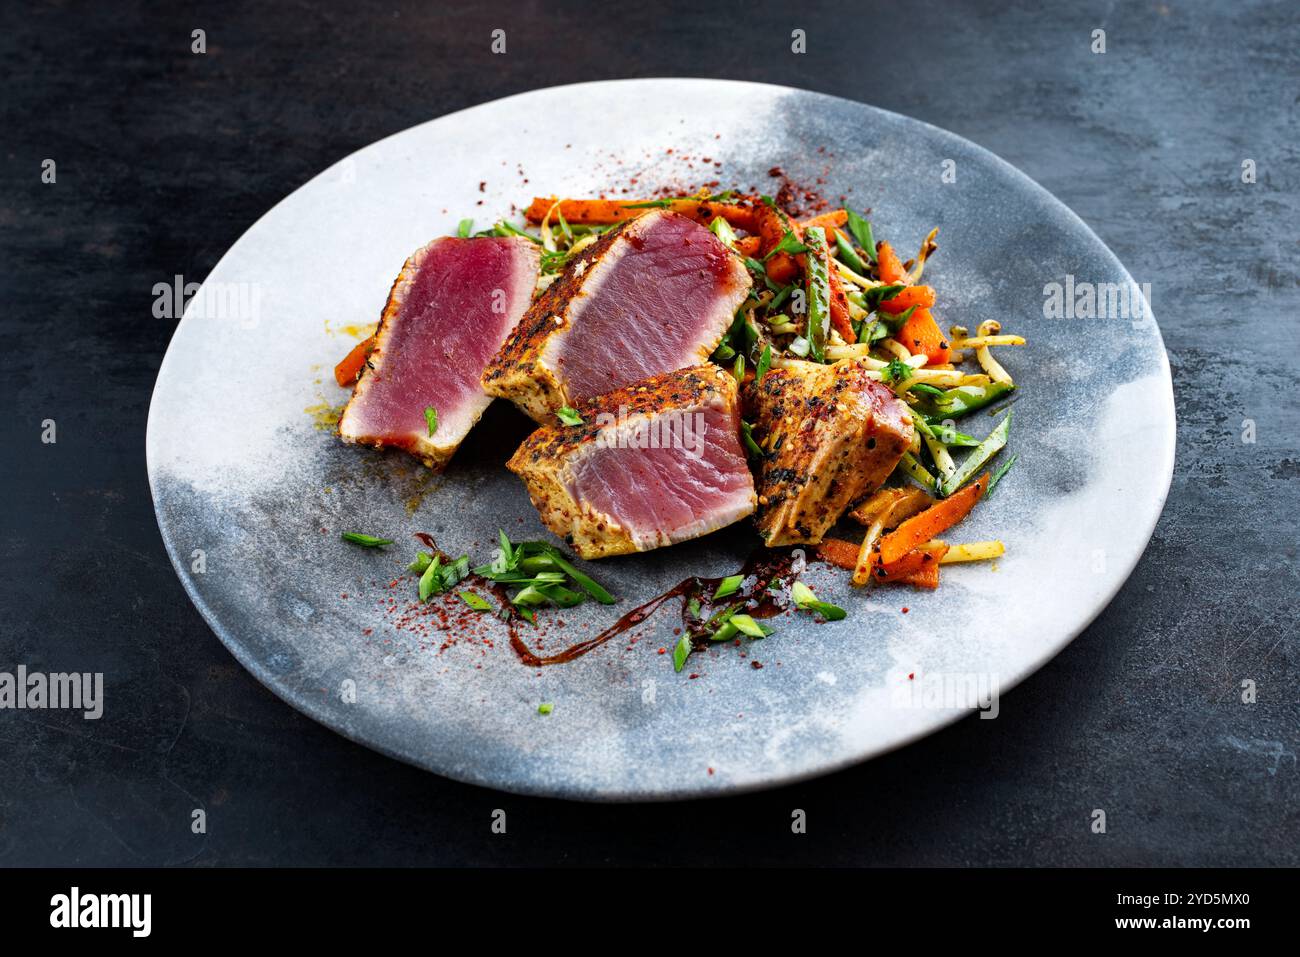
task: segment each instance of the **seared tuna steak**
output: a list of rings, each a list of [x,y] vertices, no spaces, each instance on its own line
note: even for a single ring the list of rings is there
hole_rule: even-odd
[[[681,215],[658,209],[612,230],[570,262],[562,275],[537,299],[483,376],[488,394],[509,398],[540,423],[551,413],[654,375],[703,363],[716,347],[751,285],[746,268],[709,230]]]
[[[830,365],[793,361],[767,373],[761,383],[751,382],[745,391],[745,412],[754,424],[753,436],[764,453],[758,477],[759,500],[758,527],[768,546],[819,542],[850,505],[884,483],[912,442],[914,428],[906,404],[861,366],[848,361]]]
[[[586,559],[652,549],[707,534],[752,513],[756,502],[753,482],[739,439],[738,385],[732,375],[711,364],[663,374],[578,405],[582,425],[546,425],[534,432],[514,454],[507,466],[524,479],[530,496],[547,526]]]
[[[536,245],[525,238],[438,238],[409,257],[391,289],[377,330],[374,347],[337,428],[344,442],[401,448],[421,458],[431,468],[442,469],[491,401],[480,385],[482,371],[527,310],[536,282],[539,258]]]

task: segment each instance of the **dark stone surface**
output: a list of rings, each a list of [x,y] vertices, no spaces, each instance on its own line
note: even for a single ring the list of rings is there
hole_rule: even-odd
[[[56,712],[0,711],[0,864],[710,863],[961,864],[1295,864],[1299,855],[1296,515],[1300,510],[1297,145],[1300,141],[1300,14],[1293,3],[1168,3],[985,6],[946,4],[650,5],[454,4],[230,5],[203,11],[180,5],[5,5],[0,26],[5,82],[0,307],[7,366],[0,591],[0,668],[106,671],[111,709],[99,723]],[[1019,166],[1079,213],[1152,292],[1173,365],[1179,417],[1178,463],[1168,506],[1145,558],[1115,601],[1062,655],[1004,698],[999,721],[968,720],[907,749],[825,779],[761,795],[682,806],[589,806],[511,797],[445,781],[352,745],[287,708],[236,665],[185,598],[159,541],[145,476],[143,441],[150,391],[173,325],[151,317],[152,285],[179,273],[196,281],[268,206],[350,151],[433,116],[539,86],[608,77],[702,75],[776,82],[861,99],[961,133]],[[488,54],[492,28],[508,30],[508,55]],[[788,52],[794,27],[808,31],[809,55]],[[190,810],[207,809],[208,834],[191,834]],[[489,832],[492,809],[508,811],[508,835]],[[808,812],[808,834],[791,835],[791,809]],[[189,53],[193,28],[207,30],[207,55]],[[1108,833],[1089,832],[1092,809],[1107,810]],[[57,160],[57,184],[40,183],[42,159]],[[1107,53],[1089,52],[1091,30],[1106,29]],[[40,442],[41,422],[56,419],[58,444]],[[1258,703],[1241,703],[1241,680],[1257,682]],[[1241,183],[1244,159],[1256,161],[1258,182]],[[1244,419],[1255,422],[1256,442],[1242,442]]]

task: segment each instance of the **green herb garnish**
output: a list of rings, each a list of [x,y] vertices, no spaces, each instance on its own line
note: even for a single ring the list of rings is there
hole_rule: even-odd
[[[849,242],[846,241],[842,233],[837,230],[835,234],[836,245],[840,261],[851,270],[860,275],[865,275],[869,267],[858,255]]]
[[[469,591],[461,591],[458,596],[471,608],[480,612],[492,610],[492,605],[476,593]]]
[[[460,220],[457,230],[457,236],[461,238],[468,238],[472,232],[473,220],[469,218]]]
[[[755,375],[755,381],[760,384],[771,366],[772,358],[771,344],[766,344],[757,364]]]
[[[812,590],[807,585],[800,581],[796,581],[791,590],[791,596],[798,609],[818,613],[827,621],[841,620],[847,617],[847,612],[843,609],[832,604],[820,601]]]
[[[804,243],[800,242],[794,231],[790,230],[785,233],[779,243],[763,257],[762,261],[766,262],[778,254],[783,253],[795,255],[809,251],[809,246]]]
[[[582,425],[584,421],[579,413],[574,409],[570,407],[562,407],[555,412],[557,417],[565,426],[573,426]]]
[[[876,250],[875,243],[870,222],[851,209],[847,209],[847,225],[854,238],[866,254],[869,260],[874,263],[876,259]]]
[[[912,366],[900,359],[894,357],[881,372],[882,381],[888,384],[902,382],[913,376],[915,371]]]
[[[1018,458],[1018,453],[1012,455],[991,477],[988,487],[985,491],[984,496],[986,498],[990,495],[999,481],[1010,469],[1015,463]]]
[[[744,580],[744,575],[738,573],[737,575],[727,576],[721,580],[713,597],[715,600],[729,596],[737,592]]]
[[[553,704],[549,703],[540,703],[537,710],[539,715],[550,715],[553,711]]]
[[[674,649],[673,656],[674,670],[679,673],[683,669],[684,665],[692,650],[691,638],[689,633],[684,633],[681,637]]]
[[[424,411],[428,433],[429,436],[433,436],[437,430],[438,424],[437,410],[432,407],[426,407]]]
[[[341,539],[364,547],[373,548],[377,548],[393,544],[392,540],[385,539],[362,533],[342,532]]]
[[[760,639],[772,634],[772,629],[760,624],[747,614],[735,614],[731,618],[729,623],[740,633],[750,637]]]

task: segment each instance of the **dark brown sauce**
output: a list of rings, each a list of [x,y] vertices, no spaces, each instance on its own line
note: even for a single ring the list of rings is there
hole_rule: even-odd
[[[756,618],[771,618],[790,606],[790,588],[797,574],[796,563],[802,556],[797,549],[760,549],[751,555],[739,573],[744,576],[738,591],[719,599],[713,597],[724,578],[691,577],[629,611],[601,633],[551,655],[539,655],[531,650],[517,633],[511,620],[511,644],[523,664],[534,667],[567,663],[585,655],[612,639],[643,623],[664,604],[674,598],[682,598],[681,619],[684,630],[691,635],[692,642],[697,648],[709,645],[705,625],[713,615],[739,603],[739,611]],[[699,601],[699,617],[693,617],[690,613],[691,598]]]

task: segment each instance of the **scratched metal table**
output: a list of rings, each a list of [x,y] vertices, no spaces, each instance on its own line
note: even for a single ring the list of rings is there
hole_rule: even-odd
[[[0,670],[103,671],[110,705],[99,722],[58,711],[0,711],[0,864],[319,864],[774,863],[1015,865],[1296,864],[1299,856],[1296,555],[1300,476],[1298,191],[1300,15],[1289,3],[1082,4],[1047,15],[1033,5],[909,4],[905,29],[880,31],[898,18],[895,5],[870,4],[846,18],[843,4],[704,12],[696,4],[548,9],[546,16],[475,4],[354,4],[336,14],[244,7],[209,14],[7,6],[0,16],[0,51],[12,74],[5,88],[0,323],[8,350],[0,592]],[[683,806],[591,806],[507,796],[439,779],[349,743],[284,706],[235,663],[188,603],[159,542],[143,466],[144,416],[172,322],[152,315],[157,282],[200,281],[226,248],[272,203],[351,150],[430,117],[533,87],[613,76],[704,75],[781,83],[856,98],[953,130],[1016,164],[1078,212],[1151,290],[1174,370],[1179,419],[1178,462],[1168,505],[1147,554],[1115,601],[1063,654],[1004,698],[998,721],[967,720],[909,748],[824,779],[763,794]],[[808,54],[791,53],[791,30],[805,30]],[[506,53],[491,53],[491,32],[506,30]],[[794,810],[807,812],[807,834],[791,833]],[[491,832],[494,809],[507,812],[506,835]],[[45,159],[55,160],[56,182],[41,182]],[[195,808],[206,812],[206,833],[191,828]],[[1095,810],[1106,811],[1106,833],[1092,831]],[[52,418],[58,442],[40,441]],[[191,52],[200,28],[207,52]]]

